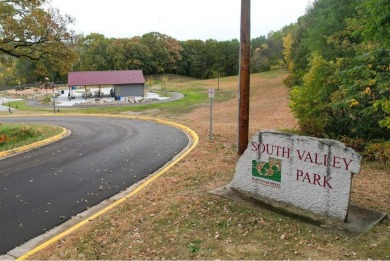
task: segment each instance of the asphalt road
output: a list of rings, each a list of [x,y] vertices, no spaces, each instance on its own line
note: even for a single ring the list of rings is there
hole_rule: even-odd
[[[0,160],[0,255],[56,226],[92,206],[114,195],[146,177],[161,167],[186,147],[189,141],[187,135],[178,129],[154,122],[125,119],[97,117],[29,117],[0,118],[0,122],[29,122],[50,124],[64,127],[71,130],[72,134],[68,137],[55,143],[15,156]]]

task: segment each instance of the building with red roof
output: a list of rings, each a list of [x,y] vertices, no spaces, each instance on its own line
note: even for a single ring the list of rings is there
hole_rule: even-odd
[[[95,86],[100,88],[101,87],[112,86],[114,90],[116,97],[137,96],[144,96],[145,80],[142,70],[113,70],[111,71],[80,71],[70,72],[68,75],[68,84],[69,88],[75,86],[84,86],[86,91],[88,86],[89,87]]]

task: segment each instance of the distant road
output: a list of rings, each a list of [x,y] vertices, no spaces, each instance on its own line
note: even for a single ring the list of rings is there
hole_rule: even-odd
[[[0,122],[21,122],[50,124],[64,127],[73,131],[70,136],[60,141],[16,156],[0,160],[0,255],[60,224],[81,212],[116,194],[148,176],[169,161],[185,148],[189,142],[188,136],[179,129],[153,122],[147,121],[102,117],[73,116],[59,117],[29,117],[0,118]]]

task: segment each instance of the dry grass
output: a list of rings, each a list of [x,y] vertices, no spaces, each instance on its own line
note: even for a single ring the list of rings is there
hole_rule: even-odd
[[[200,140],[199,144],[191,154],[153,184],[114,210],[92,222],[70,235],[31,257],[31,259],[368,259],[390,259],[390,228],[387,220],[366,233],[355,237],[349,237],[338,232],[314,226],[293,218],[284,216],[250,205],[224,199],[208,193],[213,189],[227,184],[233,179],[236,160],[237,100],[234,99],[214,105],[214,142],[209,142],[209,110],[207,106],[200,107],[187,114],[176,116],[167,116],[163,111],[155,110],[144,113],[156,117],[167,118],[188,126],[198,133]],[[288,90],[282,86],[282,80],[286,76],[282,70],[271,74],[253,75],[251,79],[251,113],[250,136],[260,129],[295,128],[297,124],[288,107]],[[388,169],[372,168],[365,164],[362,171],[354,180],[352,202],[389,213],[390,207],[390,177]],[[219,88],[235,90],[238,85],[238,79],[233,77],[222,81]],[[206,88],[216,87],[216,80],[191,82]],[[187,83],[179,82],[176,86],[183,86]]]

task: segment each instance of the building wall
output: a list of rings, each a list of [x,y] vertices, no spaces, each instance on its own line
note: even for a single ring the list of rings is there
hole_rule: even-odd
[[[139,96],[144,97],[144,84],[135,84],[131,85],[115,85],[115,96],[127,97],[128,96]]]

